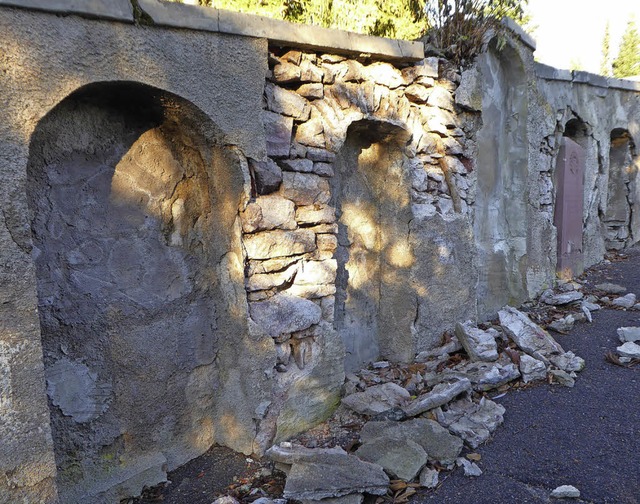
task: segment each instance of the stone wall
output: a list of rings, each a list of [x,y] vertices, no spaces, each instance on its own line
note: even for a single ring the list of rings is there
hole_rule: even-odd
[[[219,443],[249,454],[261,454],[271,444],[306,429],[328,416],[339,400],[345,373],[379,359],[410,363],[416,353],[434,347],[456,322],[494,317],[499,308],[531,298],[554,283],[558,261],[559,156],[562,146],[571,140],[584,154],[584,182],[576,243],[580,260],[573,273],[602,259],[605,249],[626,247],[640,240],[636,147],[640,141],[640,91],[635,84],[535,65],[532,40],[516,31],[501,44],[491,41],[474,66],[460,73],[442,60],[424,56],[421,44],[368,37],[154,0],[105,0],[0,0],[0,182],[5,197],[0,203],[0,319],[0,502],[114,502],[166,477],[166,472]]]

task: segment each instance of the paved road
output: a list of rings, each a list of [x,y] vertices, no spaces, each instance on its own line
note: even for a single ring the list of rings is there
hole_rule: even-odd
[[[478,478],[465,478],[460,470],[454,471],[437,490],[415,496],[411,502],[449,504],[496,504],[560,502],[577,502],[617,504],[640,504],[640,366],[631,369],[623,368],[605,362],[604,354],[619,345],[615,329],[621,326],[640,325],[640,311],[599,310],[595,315],[593,324],[579,324],[569,335],[556,337],[566,350],[571,350],[586,360],[586,369],[579,375],[574,388],[547,385],[509,393],[498,401],[506,407],[505,424],[495,432],[493,440],[476,450],[483,456],[479,464],[485,474]],[[640,296],[640,249],[632,249],[627,260],[600,267],[586,279],[592,284],[604,281],[619,283]],[[581,499],[561,501],[549,498],[550,491],[562,484],[571,484],[581,491]]]

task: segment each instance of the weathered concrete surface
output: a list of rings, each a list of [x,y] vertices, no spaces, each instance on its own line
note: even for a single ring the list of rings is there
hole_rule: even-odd
[[[134,16],[132,3],[128,0],[0,0],[0,6],[4,5],[65,14],[76,14],[85,15],[88,17],[95,17],[130,22],[134,22]]]

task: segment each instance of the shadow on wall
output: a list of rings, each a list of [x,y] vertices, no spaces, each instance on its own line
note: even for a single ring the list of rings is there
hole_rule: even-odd
[[[210,144],[215,126],[202,112],[180,97],[137,83],[116,82],[87,85],[65,99],[40,122],[31,139],[28,172],[28,198],[32,215],[33,255],[36,264],[41,331],[60,494],[63,502],[87,502],[88,496],[118,498],[137,493],[144,485],[164,480],[165,473],[207,450],[218,437],[217,427],[228,422],[229,410],[221,423],[216,412],[216,398],[225,385],[220,375],[225,335],[246,333],[246,308],[220,280],[221,257],[234,253],[241,257],[238,238],[232,233],[243,188],[239,161],[234,152]],[[227,437],[239,425],[227,425]]]
[[[412,218],[410,176],[404,151],[409,135],[401,128],[387,123],[363,120],[352,124],[335,162],[332,195],[338,221],[338,247],[335,254],[338,262],[334,326],[343,339],[347,355],[345,365],[346,371],[353,371],[380,357],[398,362],[410,362],[415,352],[411,329],[416,314],[410,308],[415,298],[410,279],[411,269],[415,261],[409,235],[409,225]]]
[[[606,210],[603,219],[605,235],[605,242],[607,250],[619,250],[631,245],[638,240],[637,232],[632,231],[638,229],[639,220],[635,203],[637,199],[637,180],[638,162],[635,145],[628,129],[617,128],[611,131],[610,139],[608,189]]]

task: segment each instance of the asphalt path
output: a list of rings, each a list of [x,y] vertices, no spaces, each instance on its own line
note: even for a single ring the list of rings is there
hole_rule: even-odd
[[[546,384],[532,388],[511,391],[496,401],[505,406],[504,424],[495,433],[490,441],[476,450],[483,458],[477,463],[485,473],[478,478],[464,476],[461,469],[443,474],[439,488],[418,494],[410,500],[416,503],[495,504],[565,502],[640,504],[640,366],[624,368],[605,362],[604,355],[621,344],[615,330],[622,326],[640,326],[640,311],[626,311],[603,309],[594,313],[593,324],[580,323],[567,335],[554,335],[566,351],[571,350],[586,360],[586,369],[579,374],[574,388]],[[586,283],[591,285],[605,281],[621,284],[640,297],[640,249],[629,250],[626,260],[596,267],[586,278]],[[550,499],[550,492],[559,485],[573,485],[581,491],[580,499]]]

